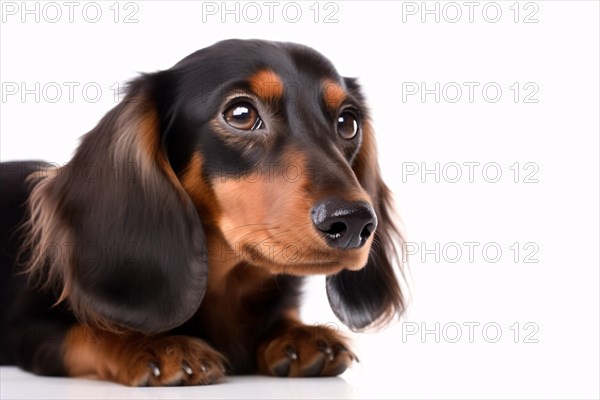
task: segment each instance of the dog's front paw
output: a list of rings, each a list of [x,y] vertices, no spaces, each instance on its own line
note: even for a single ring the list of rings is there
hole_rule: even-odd
[[[265,342],[258,348],[258,364],[260,373],[274,376],[289,377],[335,376],[344,372],[357,358],[349,349],[346,338],[329,327],[300,325],[296,325],[280,331],[276,337]]]
[[[137,343],[132,343],[124,353],[119,363],[119,370],[115,373],[117,381],[132,386],[159,386],[202,385],[211,384],[220,380],[225,374],[224,366],[225,358],[203,341],[199,339],[185,336],[169,336],[158,338],[149,338]]]

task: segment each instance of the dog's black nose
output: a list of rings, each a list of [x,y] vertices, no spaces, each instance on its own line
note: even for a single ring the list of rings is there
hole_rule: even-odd
[[[332,247],[346,249],[353,249],[361,247],[375,230],[377,226],[377,218],[371,205],[365,202],[347,202],[335,199],[331,199],[320,202],[311,211],[312,220],[315,226],[325,237],[328,243]]]

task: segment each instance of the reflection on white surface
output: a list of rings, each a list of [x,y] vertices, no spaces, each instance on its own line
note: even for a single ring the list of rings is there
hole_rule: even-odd
[[[259,376],[235,377],[228,377],[223,383],[207,386],[183,387],[133,388],[117,384],[89,379],[39,377],[25,372],[15,367],[1,367],[0,372],[0,398],[4,400],[15,399],[106,399],[114,398],[141,399],[193,399],[198,398],[223,399],[227,398],[246,399],[273,399],[292,398],[305,399],[328,398],[356,398],[353,388],[342,378],[275,378]]]

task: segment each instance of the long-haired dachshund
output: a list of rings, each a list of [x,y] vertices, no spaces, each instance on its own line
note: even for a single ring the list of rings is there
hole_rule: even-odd
[[[356,359],[343,336],[325,326],[302,325],[298,313],[302,276],[324,273],[329,302],[336,316],[353,331],[381,325],[397,317],[404,309],[395,244],[399,236],[393,225],[390,194],[379,173],[374,140],[365,103],[356,80],[340,76],[329,61],[314,50],[301,45],[253,40],[228,40],[193,53],[168,70],[143,75],[131,82],[124,99],[84,136],[70,163],[59,167],[39,162],[1,163],[0,236],[0,363],[16,365],[40,375],[92,376],[129,385],[193,385],[214,383],[226,374],[263,374],[279,376],[333,376],[341,373]]]

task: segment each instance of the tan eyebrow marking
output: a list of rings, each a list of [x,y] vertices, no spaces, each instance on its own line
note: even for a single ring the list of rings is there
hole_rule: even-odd
[[[270,101],[282,98],[284,89],[283,83],[280,77],[273,71],[269,69],[263,69],[251,76],[248,80],[251,87],[252,91],[264,101]]]
[[[333,111],[336,111],[347,96],[345,89],[338,83],[333,80],[327,79],[322,82],[322,88],[323,98],[326,105],[329,108]]]

